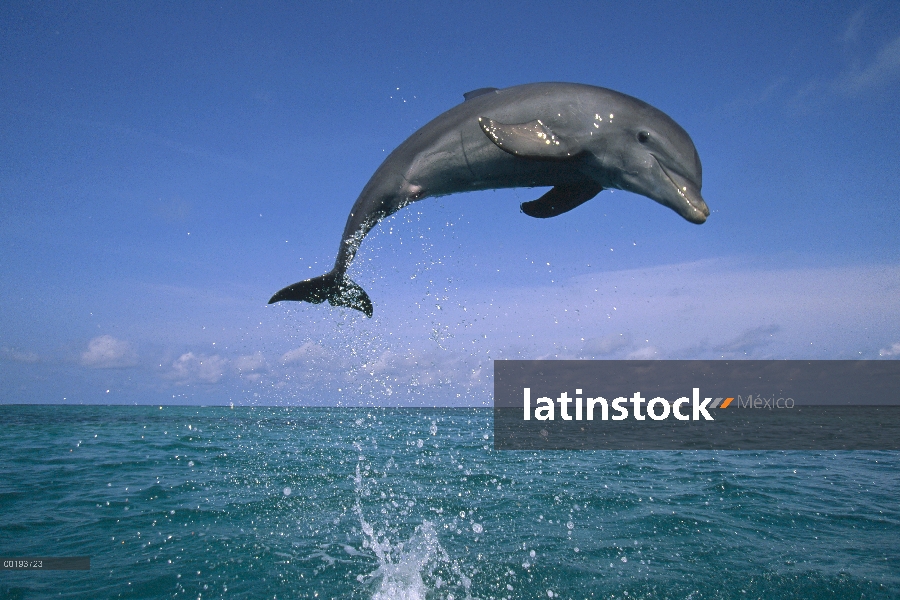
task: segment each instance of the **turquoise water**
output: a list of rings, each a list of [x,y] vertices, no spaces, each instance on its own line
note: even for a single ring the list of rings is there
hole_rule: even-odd
[[[893,452],[539,452],[493,450],[491,409],[377,409],[67,406],[4,406],[0,410],[0,556],[91,556],[91,571],[0,572],[0,598],[347,598],[376,599],[663,598],[900,598],[900,454]]]

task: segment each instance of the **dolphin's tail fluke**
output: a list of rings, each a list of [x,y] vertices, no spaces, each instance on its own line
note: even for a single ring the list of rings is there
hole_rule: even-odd
[[[269,300],[269,304],[285,300],[294,301],[304,301],[318,304],[326,300],[333,306],[342,306],[358,310],[371,317],[373,313],[373,306],[367,294],[361,287],[346,276],[333,271],[324,275],[296,283],[279,291]]]

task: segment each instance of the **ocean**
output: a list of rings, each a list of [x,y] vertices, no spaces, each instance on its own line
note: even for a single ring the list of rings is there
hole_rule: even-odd
[[[900,598],[900,456],[897,452],[555,451],[494,450],[491,409],[442,409],[0,405],[0,557],[90,556],[89,571],[0,571],[0,598],[315,598],[488,600],[537,598],[600,599]]]

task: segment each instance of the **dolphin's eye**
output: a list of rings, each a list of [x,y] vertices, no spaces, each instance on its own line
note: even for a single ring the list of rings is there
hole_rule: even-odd
[[[638,141],[642,144],[646,143],[649,140],[650,136],[649,132],[644,131],[640,131],[637,137]]]

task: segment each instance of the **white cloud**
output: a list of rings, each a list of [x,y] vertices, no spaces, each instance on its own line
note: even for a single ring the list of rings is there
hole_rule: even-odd
[[[823,101],[834,97],[855,98],[869,92],[894,85],[900,78],[900,34],[879,47],[874,55],[864,60],[857,58],[858,51],[845,50],[851,57],[851,66],[826,78],[807,81],[799,85],[790,102],[798,109],[803,110],[817,106],[821,107]],[[858,39],[872,37],[862,33],[862,17],[860,12],[849,21],[841,39],[845,46],[858,46]]]
[[[622,333],[608,335],[604,337],[596,337],[585,340],[582,351],[583,355],[587,356],[596,355],[603,356],[611,354],[618,350],[625,348],[630,344],[629,336]]]
[[[873,60],[865,67],[843,74],[835,83],[836,89],[845,95],[855,95],[865,90],[888,84],[900,77],[900,36],[897,36],[880,49]]]
[[[900,291],[900,266],[885,265],[809,268],[761,267],[735,259],[719,259],[628,270],[585,274],[544,287],[460,290],[455,301],[480,319],[468,329],[451,325],[457,317],[447,305],[442,312],[459,342],[484,339],[471,346],[471,352],[489,350],[491,358],[650,357],[650,347],[656,351],[652,358],[682,359],[689,358],[873,358],[881,333],[899,325],[895,299]],[[461,344],[452,350],[466,352]]]
[[[883,357],[887,357],[900,356],[900,343],[893,343],[890,348],[881,349],[879,352],[879,356]]]
[[[263,372],[267,370],[267,363],[261,352],[257,351],[255,354],[239,356],[235,359],[231,363],[241,377],[247,380],[255,382],[260,380],[263,376]]]
[[[716,347],[715,350],[724,354],[726,358],[739,358],[747,356],[764,347],[772,343],[774,336],[781,328],[777,325],[769,325],[764,326],[749,328],[735,337]]]
[[[232,365],[241,373],[246,372],[258,371],[264,369],[266,366],[266,362],[261,352],[256,352],[255,354],[240,356],[232,361]]]
[[[784,92],[785,88],[789,85],[790,81],[787,77],[780,76],[771,80],[764,86],[756,88],[725,104],[716,112],[716,116],[720,118],[730,119],[747,111],[755,109],[769,102]]]
[[[490,405],[493,359],[581,358],[684,359],[747,358],[764,359],[877,358],[894,352],[884,334],[900,326],[895,299],[900,291],[900,265],[869,265],[811,268],[784,268],[773,258],[765,268],[756,258],[711,260],[626,270],[586,272],[542,286],[501,287],[470,284],[454,288],[452,297],[443,299],[439,311],[424,304],[418,288],[411,294],[385,290],[384,309],[373,319],[319,307],[307,307],[326,311],[320,321],[311,320],[304,338],[297,338],[296,327],[268,330],[255,347],[264,348],[283,342],[278,351],[243,351],[243,355],[203,355],[196,350],[164,363],[170,383],[229,383],[274,403],[406,405],[461,404]]]
[[[586,273],[544,286],[498,287],[460,286],[439,310],[416,308],[422,299],[414,295],[394,294],[391,307],[376,319],[357,322],[349,335],[342,320],[270,362],[271,368],[261,377],[271,389],[284,390],[284,397],[326,402],[421,404],[439,403],[490,404],[493,359],[567,359],[590,358],[635,359],[695,359],[750,358],[760,359],[875,358],[884,341],[880,336],[898,325],[895,297],[900,291],[900,266],[870,265],[815,268],[764,267],[743,259],[719,259],[627,270]]]
[[[843,32],[840,38],[843,43],[847,44],[852,43],[857,41],[859,37],[866,19],[867,7],[864,6],[856,11],[848,20],[846,24]]]
[[[192,351],[181,355],[174,363],[168,377],[181,384],[192,383],[218,383],[224,375],[229,362],[218,355],[207,356],[202,354],[196,356]]]
[[[626,359],[633,360],[649,360],[658,358],[658,350],[652,346],[648,346],[636,350],[626,355]]]
[[[489,386],[492,381],[491,363],[488,357],[447,350],[436,345],[428,348],[407,348],[395,350],[389,349],[370,357],[369,361],[357,368],[345,370],[344,384],[361,392],[360,397],[372,398],[375,403],[382,403],[392,397],[403,398],[418,404],[442,404],[455,396],[458,402],[473,404],[486,404],[490,402]]]
[[[91,368],[103,369],[131,367],[137,365],[137,356],[129,343],[115,338],[109,335],[97,336],[89,341],[87,350],[81,354],[80,361],[83,366]]]
[[[322,339],[306,341],[300,346],[282,354],[276,364],[259,378],[283,397],[295,398],[302,402],[330,402],[360,404],[446,404],[449,398],[461,398],[460,402],[481,404],[491,401],[488,388],[493,378],[489,357],[445,349],[428,336],[421,338],[408,337],[404,324],[398,324],[389,344],[377,336],[353,339],[352,345],[331,346],[335,342],[326,332]]]
[[[33,364],[40,361],[40,356],[33,352],[20,350],[15,348],[3,347],[0,350],[0,359],[16,362]]]
[[[329,352],[322,346],[313,342],[309,341],[298,348],[285,352],[281,357],[281,363],[286,365],[290,364],[307,362],[312,361],[318,361],[329,358]]]

